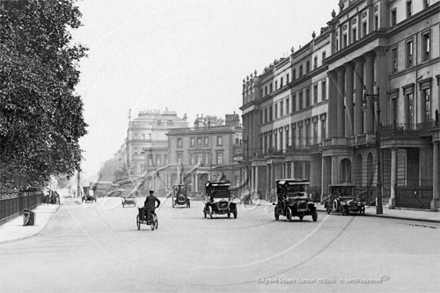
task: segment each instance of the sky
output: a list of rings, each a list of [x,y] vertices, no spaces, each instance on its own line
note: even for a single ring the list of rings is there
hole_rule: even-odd
[[[90,176],[98,171],[103,163],[112,158],[124,142],[127,132],[129,110],[133,119],[143,110],[175,111],[181,119],[186,113],[190,128],[198,115],[223,117],[234,112],[241,115],[243,79],[255,71],[259,74],[273,61],[289,55],[292,46],[296,49],[311,41],[313,30],[318,36],[321,27],[326,27],[333,9],[338,12],[338,0],[206,0],[202,1],[184,0],[80,0],[76,3],[83,15],[81,19],[83,26],[72,32],[74,43],[79,43],[89,48],[88,57],[81,60],[79,66],[81,73],[80,82],[74,91],[81,96],[84,103],[84,113],[88,134],[79,141],[83,151],[82,170]]]

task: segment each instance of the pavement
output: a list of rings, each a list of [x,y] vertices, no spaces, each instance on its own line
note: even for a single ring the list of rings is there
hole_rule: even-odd
[[[0,244],[29,238],[37,235],[41,232],[61,205],[42,204],[33,210],[35,213],[35,222],[33,226],[23,226],[23,216],[20,216],[11,221],[0,226]],[[436,223],[440,223],[440,213],[436,212],[413,210],[393,209],[389,209],[387,204],[383,206],[383,214],[376,214],[376,206],[367,206],[365,212],[364,216],[386,218]],[[272,206],[272,203],[264,200],[260,200],[248,205],[249,206],[255,205],[260,206]],[[323,204],[316,204],[319,211],[324,212],[326,211]]]

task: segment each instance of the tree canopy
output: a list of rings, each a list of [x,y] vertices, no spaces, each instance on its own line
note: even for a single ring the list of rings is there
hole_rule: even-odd
[[[71,44],[72,37],[69,30],[79,28],[81,13],[72,0],[20,0],[20,1],[0,1],[0,188],[5,189],[35,187],[41,187],[51,174],[71,174],[80,167],[81,151],[78,140],[86,134],[86,124],[83,117],[83,103],[80,96],[73,91],[79,80],[79,60],[86,55],[86,49],[83,45]]]

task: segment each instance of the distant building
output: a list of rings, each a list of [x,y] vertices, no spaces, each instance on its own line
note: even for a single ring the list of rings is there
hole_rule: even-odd
[[[201,193],[205,183],[209,180],[230,180],[233,186],[239,184],[240,178],[240,167],[236,161],[234,161],[234,156],[241,155],[242,149],[242,128],[239,115],[235,114],[226,115],[224,125],[222,119],[215,119],[209,116],[203,117],[199,117],[195,120],[193,129],[191,127],[170,129],[168,133],[168,146],[170,163],[180,164],[184,167],[182,171],[175,170],[171,171],[168,184],[171,185],[179,182],[184,182],[192,193]]]
[[[159,168],[169,164],[168,149],[168,138],[166,134],[170,129],[186,127],[188,126],[186,115],[182,118],[177,117],[176,113],[172,111],[166,111],[162,113],[157,110],[152,111],[143,111],[139,113],[137,118],[131,120],[131,115],[129,115],[129,123],[127,131],[127,136],[122,146],[116,155],[119,168],[126,168],[130,171],[130,176],[137,177],[139,176],[148,177]],[[152,186],[147,186],[144,188],[149,188]]]

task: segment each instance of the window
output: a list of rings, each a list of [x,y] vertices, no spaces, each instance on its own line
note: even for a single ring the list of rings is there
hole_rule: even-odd
[[[284,87],[283,86],[283,78],[281,78],[280,81],[280,88]]]
[[[161,156],[160,155],[156,155],[156,166],[160,166],[161,164]]]
[[[273,108],[271,105],[269,108],[269,121],[272,121],[273,119]]]
[[[397,95],[391,99],[391,122],[394,124],[392,125],[396,125],[397,121]]]
[[[197,163],[203,163],[203,154],[199,153],[201,154],[197,154]]]
[[[296,143],[296,133],[295,128],[292,128],[292,134],[291,143],[292,147],[294,147]]]
[[[425,113],[424,114],[424,121],[422,122],[427,122],[431,121],[431,92],[430,88],[424,88],[426,89],[422,89],[422,101],[424,101]]]
[[[177,141],[177,148],[182,148],[182,138],[178,138]]]
[[[430,32],[429,32],[422,34],[422,41],[423,51],[422,55],[423,61],[431,60],[430,59]]]
[[[303,95],[302,90],[299,94],[299,107],[298,107],[300,111],[303,107]]]
[[[204,144],[205,146],[209,146],[209,137],[204,137]]]
[[[318,103],[318,85],[316,84],[315,83],[313,92],[314,98],[314,104]]]
[[[292,97],[292,113],[296,111],[296,95],[295,93]]]
[[[310,144],[310,123],[306,123],[305,136],[305,145],[309,146]]]
[[[304,66],[300,65],[299,70],[299,77],[302,77],[303,73],[303,67]]]
[[[306,107],[309,107],[311,103],[309,102],[311,102],[310,99],[310,88],[307,88],[306,91]]]
[[[286,83],[287,85],[290,81],[290,77],[288,73],[286,76]]]
[[[217,136],[217,146],[222,146],[223,144],[222,136]]]
[[[168,155],[166,154],[164,154],[164,164],[167,165],[169,164]]]
[[[272,84],[271,82],[269,86],[270,88],[270,93],[272,93],[273,89]]]
[[[268,94],[268,89],[266,85],[265,87],[265,96],[269,95]]]
[[[362,35],[364,38],[367,34],[367,22],[363,22],[362,25]]]
[[[143,147],[142,146],[140,152],[141,156],[143,154],[145,154],[145,148]]]
[[[134,147],[134,154],[137,155],[138,153],[138,148],[136,147]]]
[[[190,139],[190,147],[194,147],[195,145],[195,139],[196,138],[192,137]]]
[[[179,154],[181,153],[177,154],[177,163],[182,164],[183,162],[183,154]]]
[[[281,101],[280,104],[280,117],[282,117],[284,115],[283,110],[283,101]]]
[[[275,90],[279,89],[278,88],[278,83],[279,82],[275,81]]]
[[[413,98],[413,93],[411,92],[407,92],[406,94],[405,92],[406,106],[406,113],[405,122],[408,124],[412,124],[414,120],[413,119],[414,115]]]
[[[326,51],[323,51],[322,54],[322,60],[324,63],[324,59],[326,58]]]
[[[274,112],[275,110],[274,114],[274,118],[277,119],[278,117],[278,106],[275,102]]]
[[[335,45],[336,51],[338,51],[339,47],[339,41],[340,40],[336,39],[336,47]]]
[[[303,141],[303,130],[302,125],[298,127],[298,146],[300,146],[301,148]]]
[[[356,42],[357,40],[357,30],[355,27],[352,32],[352,42]]]
[[[204,161],[205,165],[209,165],[210,154],[205,154],[204,157]]]
[[[317,120],[313,122],[313,144],[318,144],[318,120],[316,119]]]
[[[397,9],[393,9],[391,12],[391,26],[395,26],[397,23]]]
[[[398,70],[398,51],[397,47],[396,47],[392,49],[392,57],[391,55],[392,61],[392,73],[396,73]]]
[[[326,137],[326,120],[321,119],[321,141],[323,141]]]
[[[138,135],[138,133],[134,133],[134,138],[137,139]]]
[[[264,124],[264,110],[261,110],[261,113],[260,124]]]
[[[278,134],[277,130],[275,130],[274,137],[274,150],[278,150],[278,144],[277,146],[278,138]]]
[[[322,89],[321,87],[322,93],[322,101],[323,101],[327,99],[326,96],[326,81],[324,81],[326,80],[322,81]]]
[[[288,149],[289,145],[289,128],[288,126],[284,129],[286,129],[285,132],[285,148]]]
[[[290,99],[288,97],[286,100],[286,114],[290,114],[290,110],[289,107],[290,103]]]
[[[347,47],[348,43],[348,41],[347,34],[344,34],[343,37],[343,48]]]
[[[407,68],[412,67],[413,65],[413,41],[411,40],[406,43],[406,58]]]
[[[280,140],[279,149],[282,150],[283,150],[284,143],[283,138],[283,134],[281,131],[280,136]]]
[[[195,165],[195,155],[194,154],[190,154],[190,165]]]
[[[318,66],[318,59],[315,55],[314,60],[314,68],[315,70]]]
[[[412,1],[407,1],[406,6],[406,10],[407,18],[411,17],[412,15]]]
[[[146,140],[145,139],[145,133],[142,133],[142,139]]]
[[[223,153],[217,153],[217,160],[216,160],[218,165],[222,165],[223,163]]]
[[[265,123],[269,122],[268,121],[268,109],[266,108],[264,109],[265,113]]]
[[[153,157],[154,156],[150,155],[149,154],[147,164],[150,166],[154,165],[153,164]]]
[[[310,71],[310,61],[307,61],[306,64],[306,73],[309,73]]]
[[[292,74],[292,80],[295,80],[296,78],[296,69],[293,69]]]
[[[197,139],[197,146],[202,146],[202,139],[203,138],[199,137]]]

